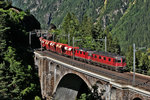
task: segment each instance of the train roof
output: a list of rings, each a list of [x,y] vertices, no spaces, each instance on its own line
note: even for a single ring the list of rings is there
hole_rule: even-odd
[[[76,50],[78,50],[88,52],[93,51],[93,50],[85,48],[80,48]]]
[[[92,54],[96,54],[109,57],[114,57],[112,58],[119,57],[124,58],[124,56],[121,56],[117,54],[113,53],[106,52],[102,51],[97,51]]]

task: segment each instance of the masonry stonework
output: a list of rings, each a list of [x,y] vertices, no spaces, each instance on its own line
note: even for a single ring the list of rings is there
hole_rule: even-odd
[[[52,99],[54,96],[58,86],[60,82],[63,78],[64,77],[68,74],[73,74],[78,76],[85,82],[88,87],[88,88],[92,90],[92,86],[94,86],[96,84],[98,87],[98,92],[100,95],[103,91],[103,90],[105,91],[102,96],[103,99],[108,100],[133,100],[135,98],[140,98],[142,100],[150,100],[150,97],[142,95],[133,91],[129,91],[131,90],[127,88],[120,88],[114,87],[111,83],[94,77],[86,74],[86,73],[79,72],[73,69],[71,69],[52,60],[42,57],[35,55],[35,65],[38,66],[38,73],[40,81],[41,89],[41,91],[42,97],[47,99],[48,100],[52,100]]]

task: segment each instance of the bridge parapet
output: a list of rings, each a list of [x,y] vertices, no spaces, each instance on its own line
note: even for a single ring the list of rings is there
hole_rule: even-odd
[[[92,72],[84,69],[79,68],[75,66],[62,62],[51,57],[52,56],[45,55],[41,52],[36,51],[34,52],[35,56],[35,65],[38,66],[38,74],[40,79],[41,89],[42,96],[48,100],[51,100],[52,98],[56,98],[59,100],[58,97],[57,91],[61,91],[62,90],[58,88],[63,88],[60,86],[66,86],[66,84],[69,86],[67,87],[71,87],[71,89],[66,91],[68,91],[73,95],[70,100],[74,100],[76,97],[82,85],[82,81],[83,82],[87,85],[88,88],[92,90],[92,86],[93,86],[96,84],[98,87],[98,91],[99,95],[101,95],[103,99],[110,100],[132,100],[135,98],[139,98],[142,100],[150,100],[150,91],[146,91],[129,85],[118,83],[115,80],[105,76],[98,74]],[[73,82],[79,86],[72,86],[69,82],[72,83]],[[67,80],[68,78],[69,83],[64,82],[63,80]],[[65,97],[62,97],[61,100],[65,100]],[[73,80],[77,80],[77,82],[75,81]]]

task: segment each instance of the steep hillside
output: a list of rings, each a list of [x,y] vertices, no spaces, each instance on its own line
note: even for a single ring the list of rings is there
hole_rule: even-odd
[[[150,38],[149,40],[150,35],[148,35],[149,29],[149,13],[148,15],[149,9],[149,5],[150,1],[148,0],[47,0],[13,0],[13,5],[14,5],[28,11],[29,10],[39,21],[42,25],[43,28],[47,28],[49,26],[46,24],[50,22],[53,23],[57,26],[61,25],[62,22],[67,13],[70,12],[74,13],[80,21],[81,21],[84,15],[88,15],[88,16],[92,17],[93,23],[100,19],[100,21],[104,29],[107,27],[112,32],[113,36],[118,38],[123,51],[128,45],[133,45],[131,44],[136,43],[136,46],[143,46],[150,47],[149,42],[150,44]]]
[[[130,0],[92,0],[48,0],[50,1],[44,0],[13,0],[13,4],[16,6],[21,8],[25,10],[30,10],[31,13],[35,15],[35,16],[41,23],[43,27],[46,27],[48,22],[50,18],[52,22],[57,25],[60,25],[63,19],[69,11],[73,13],[81,20],[85,14],[92,17],[92,18],[94,22],[100,17],[104,26],[104,27],[110,24],[112,26],[113,23],[113,26],[124,13],[128,6]]]
[[[75,13],[80,20],[85,14],[92,17],[96,20],[96,19],[99,15],[100,10],[102,7],[104,3],[104,0],[48,0],[50,1],[44,0],[13,0],[13,4],[18,7],[23,8],[25,10],[29,9],[31,13],[34,14],[37,19],[42,23],[43,27],[46,27],[49,20],[49,19],[53,19],[51,21],[57,25],[61,25],[60,24],[65,16],[69,12]]]
[[[119,37],[120,42],[121,46],[125,48],[129,45],[132,45],[134,42],[138,48],[143,46],[150,47],[150,33],[149,35],[150,29],[150,15],[149,17],[150,8],[149,10],[150,2],[149,0],[134,0],[134,2],[131,2],[126,12],[121,18],[118,22],[116,26],[113,28],[112,32],[114,35],[115,36]]]
[[[128,7],[130,2],[132,1],[130,0],[105,0],[103,8],[99,11],[101,11],[99,16],[100,18],[100,20],[104,28],[106,28],[106,26],[110,28],[110,30],[116,25],[120,18],[121,17],[123,16],[126,11]]]

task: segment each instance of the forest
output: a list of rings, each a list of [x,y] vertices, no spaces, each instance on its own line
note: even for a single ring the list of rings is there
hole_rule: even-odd
[[[134,42],[136,45],[136,47],[145,47],[150,48],[150,38],[149,40],[150,34],[149,36],[150,26],[149,28],[150,22],[149,9],[150,1],[148,0],[74,0],[48,0],[50,1],[44,0],[24,0],[26,1],[20,0],[12,0],[14,5],[26,11],[26,10],[31,12],[37,19],[41,24],[41,27],[47,29],[48,27],[47,23],[48,24],[49,22],[54,23],[58,28],[62,25],[64,17],[70,12],[70,13],[74,13],[79,20],[80,23],[84,15],[90,16],[93,22],[94,23],[99,20],[102,25],[100,25],[104,28],[108,27],[109,31],[110,30],[113,37],[117,37],[122,51],[126,52],[129,45],[131,46]]]
[[[0,99],[3,100],[34,100],[35,96],[40,96],[40,89],[39,80],[37,75],[37,71],[38,70],[33,67],[34,62],[33,59],[33,53],[29,51],[28,38],[28,32],[36,28],[39,29],[40,27],[40,23],[35,19],[33,15],[30,14],[12,6],[10,2],[2,0],[0,2]],[[35,42],[38,41],[35,38]]]
[[[101,6],[99,12],[100,10],[101,15],[92,14],[96,12],[91,13],[90,8],[91,6],[93,9],[93,5],[97,4],[96,1],[89,0],[88,10],[80,16],[74,12],[70,12],[66,11],[60,22],[56,19],[54,20],[58,21],[59,25],[52,21],[54,25],[56,25],[57,29],[52,29],[48,28],[50,34],[55,34],[55,41],[64,43],[68,43],[66,36],[69,34],[70,36],[70,45],[72,45],[72,39],[74,36],[76,40],[82,40],[76,42],[75,46],[83,47],[84,48],[88,48],[92,50],[102,51],[106,50],[105,49],[103,38],[107,37],[107,52],[115,53],[126,57],[127,67],[127,71],[133,71],[133,48],[132,43],[136,43],[136,46],[139,47],[144,46],[148,48],[136,51],[136,72],[147,75],[150,75],[150,60],[149,56],[150,54],[150,50],[148,46],[150,42],[148,38],[149,25],[148,6],[150,2],[147,0],[142,1],[136,0],[129,0],[129,2],[121,4],[122,5],[116,5],[121,0],[114,0],[113,4],[109,0],[105,0],[105,2],[99,2]],[[33,52],[31,52],[29,42],[29,32],[35,29],[41,29],[41,25],[35,17],[31,13],[28,9],[24,11],[16,7],[12,6],[12,2],[8,0],[1,0],[0,3],[0,64],[0,98],[3,100],[40,100],[41,94],[38,75],[37,74],[37,70],[34,66],[33,56]],[[123,4],[124,6],[120,12],[115,17],[113,16],[108,16],[108,13],[112,13],[115,15],[113,9],[118,9],[118,7],[122,7]],[[37,48],[41,46],[37,37],[33,37],[32,39],[34,45],[33,48]],[[83,10],[87,8],[86,2],[84,6],[79,5]],[[102,20],[104,16],[108,18],[105,24]],[[79,3],[78,0],[76,2],[77,5]],[[66,4],[69,3],[65,0]],[[125,13],[121,13],[122,10]],[[95,15],[95,17],[91,16]]]
[[[86,16],[86,15],[84,16],[82,21],[78,21],[80,20],[72,13],[68,13],[65,17],[62,24],[60,28],[54,30],[50,30],[50,33],[55,35],[55,39],[54,40],[58,42],[65,43],[67,44],[68,42],[67,37],[69,33],[71,41],[70,45],[72,45],[72,39],[74,36],[76,40],[80,40],[75,43],[75,46],[80,46],[78,47],[86,48],[92,50],[101,51],[105,51],[105,44],[104,40],[106,36],[107,38],[107,52],[118,54],[126,57],[127,67],[127,71],[133,71],[133,46],[131,45],[128,46],[126,52],[124,52],[121,50],[121,46],[119,45],[119,41],[117,37],[113,37],[111,32],[109,29],[109,28],[104,29],[101,24],[100,21],[97,21],[94,25],[91,17]],[[135,63],[136,68],[136,72],[147,75],[150,75],[150,62],[149,57],[150,49],[147,49],[143,48],[142,50],[138,49],[136,49],[136,65]]]

